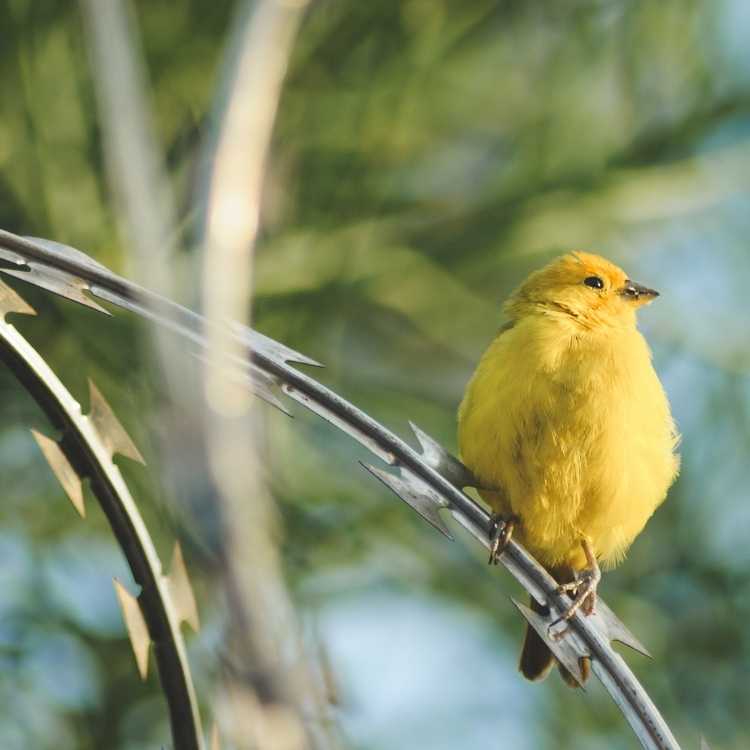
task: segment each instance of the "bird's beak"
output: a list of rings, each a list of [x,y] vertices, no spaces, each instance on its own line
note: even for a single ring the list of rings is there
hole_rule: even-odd
[[[659,292],[653,289],[644,286],[630,280],[627,280],[624,287],[619,292],[625,299],[645,304],[652,301],[659,296]]]

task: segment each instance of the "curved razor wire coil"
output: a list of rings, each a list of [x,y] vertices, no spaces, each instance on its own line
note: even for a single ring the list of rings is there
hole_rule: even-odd
[[[118,468],[111,460],[116,452],[143,463],[142,458],[94,385],[90,382],[91,402],[89,414],[84,416],[80,406],[40,355],[6,318],[8,313],[35,313],[9,286],[0,281],[0,357],[45,413],[62,438],[58,441],[34,432],[35,438],[74,506],[84,516],[83,480],[89,478],[91,490],[100,504],[141,592],[136,598],[116,580],[115,586],[141,676],[146,677],[149,647],[152,643],[162,688],[167,702],[174,745],[178,750],[199,750],[204,747],[200,716],[180,625],[187,621],[197,630],[197,612],[179,547],[175,546],[170,575],[166,576],[151,537]]]
[[[390,473],[374,467],[365,467],[437,529],[451,537],[439,514],[445,509],[485,547],[489,546],[490,514],[460,489],[472,483],[467,470],[430,437],[412,425],[422,450],[421,454],[375,420],[309,376],[295,369],[291,364],[319,365],[314,361],[253,330],[234,325],[232,334],[244,345],[248,360],[236,363],[259,396],[283,408],[275,393],[276,388],[345,432],[399,473]],[[558,659],[580,680],[580,659],[586,655],[592,658],[592,669],[624,715],[643,747],[649,750],[679,750],[679,745],[653,702],[620,655],[611,648],[614,639],[644,653],[648,652],[600,599],[593,617],[575,613],[563,633],[550,634],[550,627],[567,607],[569,600],[558,592],[555,580],[519,545],[512,541],[499,561],[538,602],[549,605],[550,613],[545,619],[516,601],[519,611],[542,637]],[[207,321],[192,311],[121,278],[77,250],[55,242],[21,237],[0,229],[0,257],[4,272],[106,313],[96,299],[127,309],[175,331],[200,347],[205,346],[204,328],[224,324]]]

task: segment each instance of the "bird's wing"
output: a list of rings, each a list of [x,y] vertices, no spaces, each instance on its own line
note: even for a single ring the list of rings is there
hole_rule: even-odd
[[[475,481],[473,485],[468,485],[474,487],[485,502],[489,504],[492,508],[501,507],[505,504],[505,490],[501,487],[492,487],[482,486],[482,483],[475,476]],[[498,330],[495,340],[514,327],[515,321],[510,319],[502,325]],[[471,471],[468,472],[473,475]]]

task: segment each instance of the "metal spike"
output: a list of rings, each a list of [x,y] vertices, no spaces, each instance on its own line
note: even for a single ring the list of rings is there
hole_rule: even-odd
[[[535,612],[525,605],[511,597],[513,603],[522,615],[542,639],[558,660],[575,678],[579,685],[583,689],[583,676],[579,661],[580,655],[573,647],[568,638],[554,639],[550,637],[549,632],[550,620]]]
[[[167,578],[169,588],[180,622],[186,622],[190,625],[194,632],[198,632],[200,625],[196,602],[187,572],[181,548],[177,541],[174,547],[170,568],[170,572]]]
[[[279,363],[294,363],[323,368],[322,364],[258,332],[233,322],[232,327],[238,337],[250,345],[251,349]]]
[[[607,635],[610,641],[616,641],[625,645],[647,657],[653,658],[651,654],[643,644],[631,632],[611,610],[602,599],[597,599],[595,612],[591,617],[600,620],[600,627]]]
[[[454,540],[438,512],[439,508],[447,506],[446,502],[429,486],[410,472],[402,468],[401,476],[389,473],[373,466],[360,462],[362,466],[372,474],[415,510],[429,523],[449,539]]]
[[[292,416],[290,412],[278,397],[274,391],[278,386],[277,381],[270,375],[252,363],[245,361],[238,361],[234,358],[229,375],[233,381],[245,385],[249,385],[254,395],[262,399],[288,416]],[[216,365],[213,359],[202,353],[194,353],[195,357],[202,362],[211,366]]]
[[[43,247],[53,254],[63,259],[72,260],[79,264],[99,272],[111,273],[106,267],[96,261],[87,254],[71,246],[52,240],[31,236],[23,236],[23,239]]]
[[[36,261],[29,260],[25,264],[25,269],[16,269],[0,268],[2,272],[52,292],[70,300],[98,311],[110,316],[108,311],[85,294],[88,289],[88,282],[70,273]]]
[[[7,263],[12,266],[18,266],[19,268],[26,267],[26,262],[25,258],[17,253],[2,246],[0,246],[0,261]]]
[[[138,601],[117,579],[113,579],[116,593],[122,610],[123,616],[134,653],[140,677],[145,680],[148,670],[148,657],[151,640],[145,620]]]
[[[292,416],[291,413],[277,396],[275,391],[279,386],[272,376],[262,370],[255,365],[250,363],[246,377],[248,382],[252,388],[254,394],[268,403],[281,411],[288,416]]]
[[[410,420],[409,423],[422,449],[422,456],[427,464],[433,468],[456,487],[460,489],[469,486],[476,486],[477,481],[469,469],[457,458],[448,452],[436,441]]]
[[[32,434],[55,475],[62,486],[67,496],[82,518],[85,518],[85,507],[82,482],[79,476],[70,464],[67,458],[56,441],[32,429]]]
[[[0,280],[0,313],[4,317],[10,313],[18,313],[23,314],[36,315],[36,311],[11,288]]]
[[[250,379],[252,380],[251,385],[254,395],[256,396],[277,409],[287,416],[291,417],[292,413],[288,410],[281,400],[277,398],[275,394],[270,390],[262,386],[262,385],[259,381]]]
[[[111,455],[119,454],[145,465],[145,461],[127,433],[100,392],[89,378],[90,406],[88,416]]]

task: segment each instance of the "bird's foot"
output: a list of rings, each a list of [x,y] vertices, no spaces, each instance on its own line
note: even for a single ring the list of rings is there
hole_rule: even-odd
[[[559,619],[559,621],[571,619],[579,608],[587,615],[593,614],[595,606],[598,586],[601,579],[601,573],[598,567],[584,570],[579,575],[576,581],[560,585],[557,589],[558,593],[570,593],[573,597],[572,603]]]
[[[490,553],[488,561],[489,565],[498,564],[499,558],[507,547],[512,537],[516,525],[520,523],[520,518],[514,514],[492,514],[489,538],[490,540]]]
[[[577,574],[575,580],[571,582],[560,584],[557,589],[559,594],[568,593],[574,597],[572,603],[550,627],[551,628],[560,623],[571,619],[580,608],[587,616],[594,613],[598,586],[601,580],[601,571],[590,543],[584,539],[582,546],[587,558],[588,567]]]

